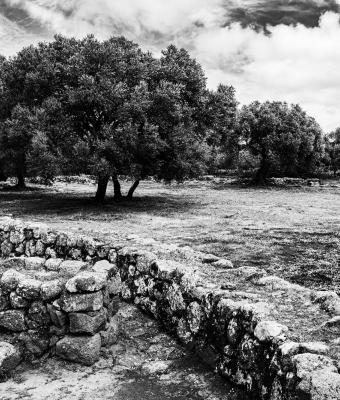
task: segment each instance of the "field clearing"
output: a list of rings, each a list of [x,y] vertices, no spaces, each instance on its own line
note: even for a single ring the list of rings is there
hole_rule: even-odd
[[[112,187],[109,188],[107,203],[100,205],[93,201],[95,186],[90,184],[73,184],[58,183],[52,188],[43,188],[32,185],[32,191],[14,192],[4,188],[0,192],[0,213],[25,220],[42,221],[54,228],[86,234],[100,238],[106,242],[139,238],[141,243],[152,249],[157,243],[170,245],[189,246],[195,250],[211,253],[230,259],[237,266],[253,265],[263,268],[269,272],[306,286],[340,291],[339,261],[340,247],[340,187],[254,188],[208,182],[193,182],[168,186],[146,180],[138,187],[135,200],[116,203],[112,199]],[[129,183],[123,183],[123,191],[127,190]]]

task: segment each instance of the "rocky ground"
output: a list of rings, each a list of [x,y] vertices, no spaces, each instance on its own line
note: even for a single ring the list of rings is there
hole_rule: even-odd
[[[224,380],[217,376],[194,355],[187,351],[174,339],[162,331],[156,322],[150,319],[134,307],[123,303],[119,312],[122,330],[118,342],[108,349],[103,350],[101,360],[91,367],[74,364],[54,358],[41,361],[35,365],[23,363],[9,380],[0,384],[0,400],[11,400],[27,399],[36,400],[90,400],[97,399],[134,400],[153,400],[157,399],[168,400],[172,399],[181,400],[187,399],[196,400],[248,400],[247,396],[241,390],[234,388]]]

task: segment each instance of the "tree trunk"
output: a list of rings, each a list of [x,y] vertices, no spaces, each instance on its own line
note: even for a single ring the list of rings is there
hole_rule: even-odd
[[[255,183],[260,185],[264,185],[267,183],[267,179],[269,168],[269,164],[267,159],[267,155],[265,149],[263,149],[261,153],[262,156],[261,163],[260,167],[256,174],[255,179]]]
[[[133,197],[134,192],[138,186],[140,181],[141,180],[136,180],[131,187],[128,192],[127,197],[128,199],[132,199]]]
[[[99,177],[98,180],[98,184],[96,193],[95,198],[96,200],[101,202],[104,201],[106,193],[109,177],[107,176],[103,176],[105,177]]]
[[[25,186],[25,179],[24,175],[21,170],[20,172],[17,173],[17,187],[22,188],[26,187]]]
[[[17,183],[17,187],[20,188],[24,188],[25,186],[26,163],[26,157],[24,153],[22,153],[18,155],[16,161],[16,167]]]
[[[122,198],[121,187],[117,176],[115,175],[113,175],[112,178],[114,189],[114,199],[117,200],[121,200]]]
[[[7,177],[3,170],[0,169],[0,182],[5,182],[7,179]]]

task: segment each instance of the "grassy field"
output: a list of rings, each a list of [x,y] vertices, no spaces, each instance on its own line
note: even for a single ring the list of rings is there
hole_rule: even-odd
[[[276,188],[254,188],[208,182],[192,182],[185,184],[168,186],[149,181],[141,183],[134,200],[114,203],[110,187],[108,201],[103,205],[93,203],[94,185],[59,183],[48,189],[36,187],[32,191],[14,192],[4,188],[0,192],[0,214],[11,214],[16,218],[45,222],[55,228],[89,234],[107,241],[137,236],[147,243],[164,243],[170,245],[189,246],[196,250],[212,253],[231,259],[236,266],[252,265],[264,268],[268,271],[305,286],[332,289],[340,292],[339,256],[340,252],[340,187],[324,186],[320,187]],[[129,186],[125,183],[123,189]]]

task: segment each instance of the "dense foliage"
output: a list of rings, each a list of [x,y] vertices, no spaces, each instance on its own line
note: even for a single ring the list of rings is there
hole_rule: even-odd
[[[171,45],[157,59],[134,43],[122,37],[114,37],[101,42],[90,36],[80,40],[56,36],[54,41],[25,48],[12,58],[0,57],[0,180],[16,175],[19,186],[24,186],[26,176],[41,176],[47,184],[58,174],[93,174],[98,179],[97,200],[104,199],[108,183],[112,179],[116,199],[122,198],[119,176],[129,176],[135,180],[128,194],[131,198],[140,180],[150,176],[169,182],[173,180],[180,181],[223,168],[233,168],[257,170],[254,176],[257,182],[265,182],[269,176],[307,176],[315,174],[322,166],[336,172],[339,167],[339,130],[323,137],[319,125],[298,106],[279,102],[253,103],[239,110],[233,87],[221,85],[215,90],[208,90],[202,68],[186,51]]]
[[[291,105],[281,102],[266,102],[264,103],[254,102],[249,105],[242,108],[239,114],[238,123],[238,131],[243,144],[243,148],[247,149],[252,155],[257,158],[259,166],[255,178],[256,182],[264,184],[269,176],[309,176],[313,174],[320,165],[323,151],[322,146],[322,132],[320,127],[314,119],[310,117],[297,105]]]

